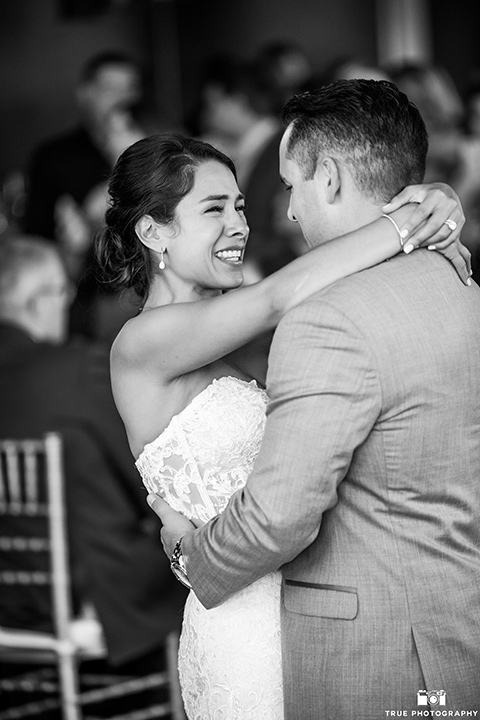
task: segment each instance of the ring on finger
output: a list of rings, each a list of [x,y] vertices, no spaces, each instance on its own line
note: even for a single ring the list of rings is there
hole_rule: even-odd
[[[444,221],[444,222],[449,228],[452,232],[453,231],[457,228],[457,224],[453,219],[449,218]]]

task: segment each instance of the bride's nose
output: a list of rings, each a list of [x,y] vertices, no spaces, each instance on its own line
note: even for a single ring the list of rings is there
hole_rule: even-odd
[[[247,223],[245,218],[239,213],[236,211],[228,215],[227,222],[226,234],[229,236],[239,235],[245,237],[249,232],[249,227]]]

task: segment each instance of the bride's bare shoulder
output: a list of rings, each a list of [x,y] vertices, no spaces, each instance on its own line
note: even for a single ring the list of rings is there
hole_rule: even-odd
[[[143,360],[147,361],[152,358],[152,353],[162,352],[162,346],[166,345],[171,334],[170,330],[174,319],[177,314],[172,306],[162,306],[140,314],[130,319],[125,323],[113,342],[111,349],[111,365],[127,365],[134,361],[136,365]]]

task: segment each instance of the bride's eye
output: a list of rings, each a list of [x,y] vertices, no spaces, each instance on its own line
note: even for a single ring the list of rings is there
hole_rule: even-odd
[[[223,207],[221,206],[211,206],[206,209],[206,212],[221,212],[223,211]]]

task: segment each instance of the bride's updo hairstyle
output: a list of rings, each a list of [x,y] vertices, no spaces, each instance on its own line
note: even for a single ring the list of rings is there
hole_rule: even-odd
[[[207,143],[179,135],[163,134],[148,137],[136,142],[121,154],[111,174],[108,189],[108,207],[105,217],[105,229],[96,237],[96,256],[99,268],[100,282],[107,283],[114,289],[133,288],[142,302],[146,298],[153,275],[156,269],[149,250],[136,235],[135,225],[145,215],[150,215],[156,222],[167,225],[174,223],[176,206],[193,188],[196,168],[205,162],[216,161],[228,167],[236,179],[234,163],[220,151]]]

